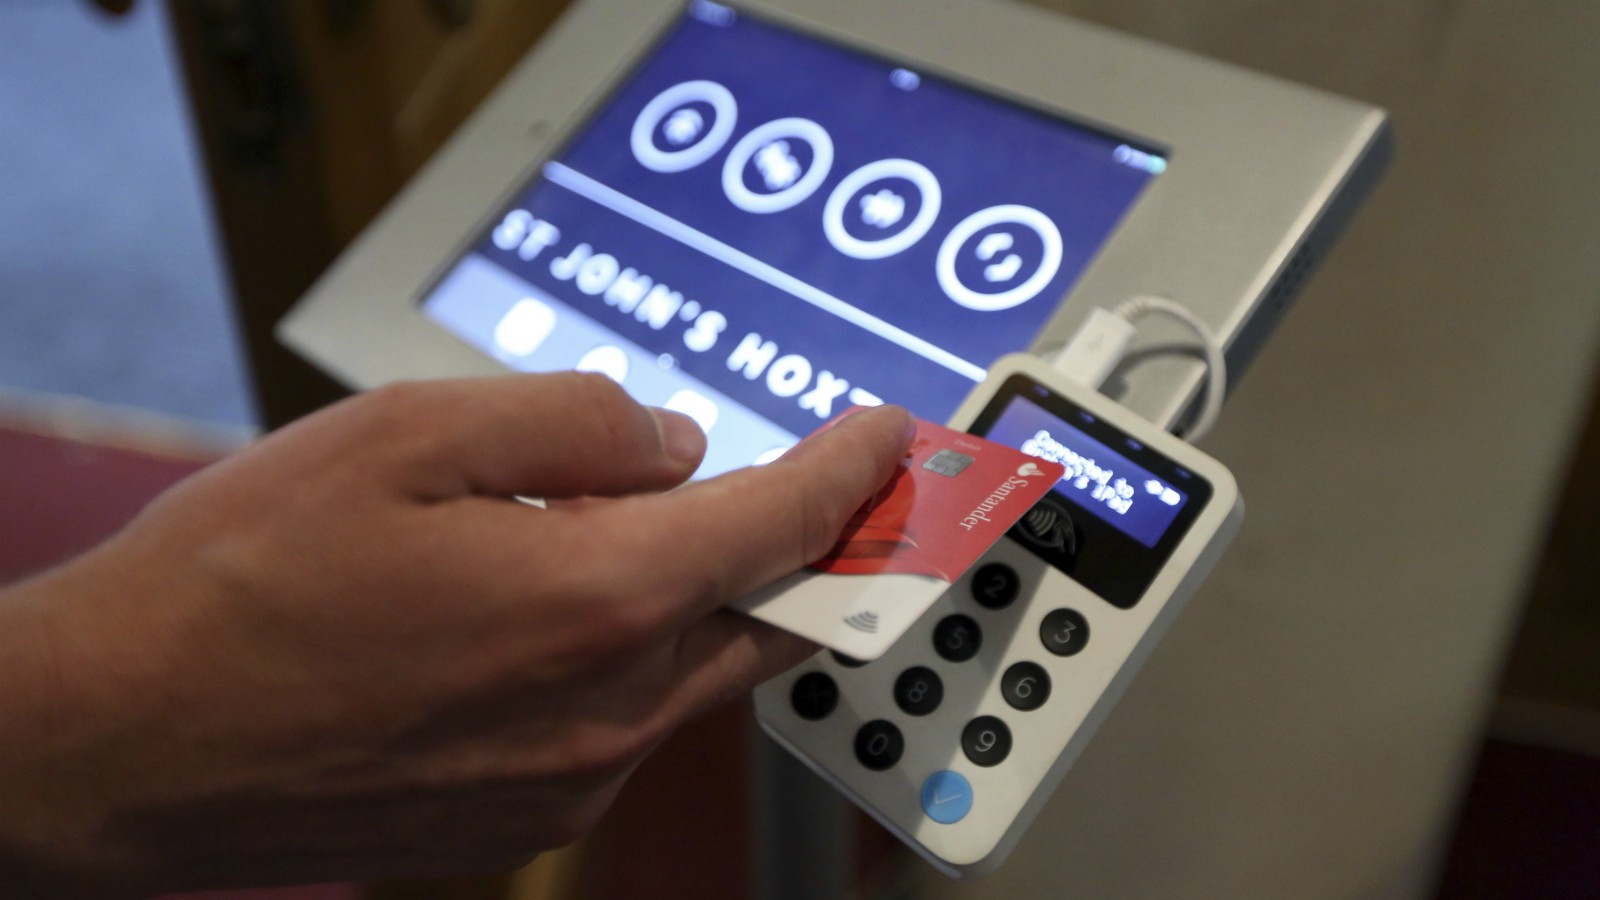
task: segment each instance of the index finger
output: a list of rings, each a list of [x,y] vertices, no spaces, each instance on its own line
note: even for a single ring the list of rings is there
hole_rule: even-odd
[[[813,436],[767,466],[743,469],[663,495],[636,498],[593,511],[612,520],[601,526],[619,553],[646,565],[630,566],[619,576],[647,578],[648,584],[620,587],[624,595],[654,597],[690,616],[698,616],[796,570],[824,555],[835,543],[853,513],[887,482],[906,453],[915,429],[914,420],[900,407],[880,407],[852,414],[827,432]]]

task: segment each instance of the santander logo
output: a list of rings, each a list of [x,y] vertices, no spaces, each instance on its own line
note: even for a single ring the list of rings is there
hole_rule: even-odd
[[[993,490],[988,496],[960,520],[959,524],[962,529],[970,532],[981,523],[993,523],[989,514],[997,509],[1013,491],[1027,486],[1029,478],[1038,477],[1045,474],[1034,462],[1026,462],[1017,468],[1015,476],[1010,476]]]

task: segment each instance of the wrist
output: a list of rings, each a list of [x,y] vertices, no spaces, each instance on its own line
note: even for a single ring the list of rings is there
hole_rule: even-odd
[[[145,867],[111,836],[120,810],[117,785],[130,783],[129,772],[117,762],[117,752],[134,731],[129,724],[141,720],[141,697],[135,681],[111,667],[102,670],[96,663],[116,659],[116,654],[101,655],[88,645],[94,635],[74,632],[77,606],[93,599],[84,592],[97,581],[79,569],[96,565],[91,556],[0,593],[0,798],[0,893],[8,897],[137,896]]]

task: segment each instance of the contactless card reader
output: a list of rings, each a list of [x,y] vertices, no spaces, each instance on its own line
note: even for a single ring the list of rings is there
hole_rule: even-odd
[[[954,415],[951,425],[1066,466],[1066,476],[881,658],[866,664],[826,652],[758,689],[755,706],[763,729],[945,873],[958,878],[980,874],[1000,864],[1092,736],[1151,649],[1238,530],[1244,509],[1233,479],[1221,464],[1093,390],[1071,382],[1033,356],[1003,357]]]

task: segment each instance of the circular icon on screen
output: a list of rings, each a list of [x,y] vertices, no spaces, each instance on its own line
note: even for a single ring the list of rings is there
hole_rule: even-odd
[[[770,213],[785,210],[805,200],[819,187],[831,168],[834,152],[832,141],[827,132],[817,123],[802,118],[783,118],[760,125],[740,139],[730,151],[723,167],[723,187],[729,199],[739,208],[756,213]]]
[[[641,164],[656,172],[671,173],[683,171],[703,162],[719,151],[734,131],[738,106],[731,92],[715,81],[697,80],[680,83],[661,92],[647,104],[635,119],[631,134],[631,150]]]
[[[864,165],[843,178],[829,196],[823,214],[824,231],[832,245],[847,256],[859,259],[881,259],[903,251],[925,235],[932,226],[940,208],[942,195],[937,179],[924,165],[905,159],[884,159]]]
[[[573,368],[578,371],[602,373],[621,385],[626,379],[630,366],[626,352],[619,347],[612,345],[599,345],[586,352]]]
[[[1062,260],[1062,238],[1055,224],[1039,210],[1019,205],[1000,205],[977,211],[956,225],[941,244],[936,260],[936,274],[941,288],[957,304],[977,311],[998,311],[1015,307],[1033,298],[1056,276]]]

